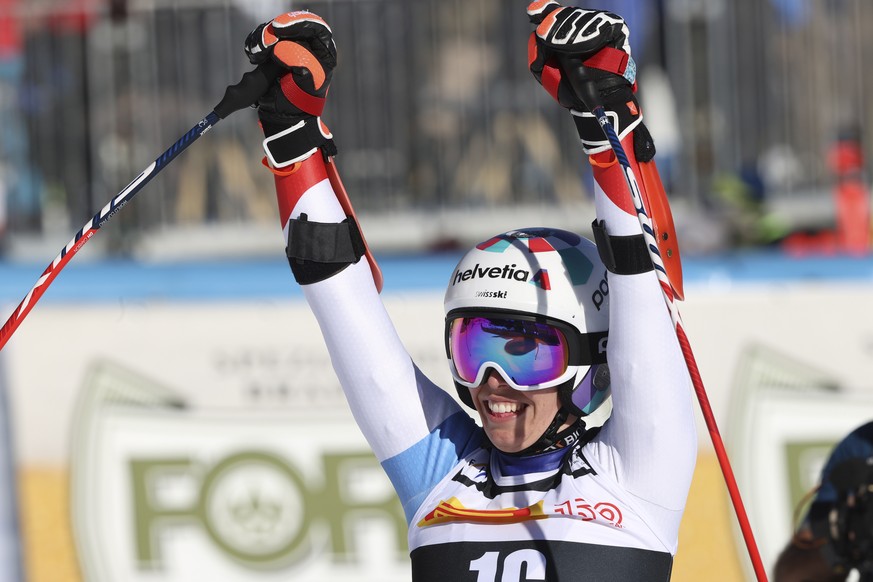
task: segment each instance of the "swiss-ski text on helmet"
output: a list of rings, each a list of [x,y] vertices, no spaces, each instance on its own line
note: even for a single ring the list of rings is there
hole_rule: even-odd
[[[476,292],[475,296],[477,297],[492,298],[503,299],[507,298],[507,291],[503,290],[504,291],[480,291]]]
[[[522,282],[527,282],[530,276],[530,271],[520,269],[516,269],[516,264],[506,265],[502,267],[482,267],[477,263],[473,268],[462,271],[458,269],[453,276],[452,283],[453,286],[460,282],[478,278],[505,279],[509,279]]]

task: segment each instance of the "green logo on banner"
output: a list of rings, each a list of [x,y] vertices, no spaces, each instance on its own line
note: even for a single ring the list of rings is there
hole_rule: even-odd
[[[406,553],[406,522],[399,502],[391,489],[376,498],[356,495],[355,477],[363,471],[382,471],[371,452],[322,455],[323,482],[312,483],[284,458],[263,451],[246,451],[224,458],[211,465],[189,458],[155,458],[130,460],[129,466],[135,516],[136,559],[143,569],[161,569],[161,541],[173,527],[202,527],[214,544],[235,561],[257,568],[285,567],[312,555],[315,545],[332,556],[335,561],[354,562],[357,555],[352,536],[347,535],[358,520],[380,518],[391,525],[399,554]]]

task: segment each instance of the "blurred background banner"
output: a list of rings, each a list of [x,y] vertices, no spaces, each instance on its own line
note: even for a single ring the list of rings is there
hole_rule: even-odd
[[[68,235],[217,102],[224,87],[250,68],[240,48],[249,29],[283,10],[306,6],[322,13],[336,32],[340,60],[324,119],[337,130],[341,170],[361,215],[374,220],[367,237],[377,246],[408,251],[478,240],[483,215],[524,210],[576,228],[571,210],[588,208],[590,182],[572,125],[532,80],[526,66],[527,19],[522,6],[494,0],[317,0],[304,4],[272,1],[190,0],[1,0],[0,25],[0,235],[9,257],[43,257],[39,242],[64,244]],[[869,248],[870,223],[866,165],[869,154],[871,76],[865,73],[866,56],[873,50],[873,5],[862,0],[607,0],[601,5],[627,17],[640,77],[640,97],[658,149],[658,161],[689,253],[782,243],[797,251]],[[155,179],[133,212],[126,212],[93,245],[109,256],[164,257],[181,253],[272,252],[273,240],[254,234],[274,221],[270,176],[253,163],[260,136],[253,114],[241,112]],[[233,227],[246,225],[250,240],[242,243]],[[848,182],[861,188],[852,194],[839,186]]]
[[[286,267],[271,175],[260,166],[262,137],[252,110],[229,117],[165,169],[76,256],[0,355],[0,582],[191,580],[194,570],[213,580],[408,580],[408,558],[390,489],[350,419],[318,332]],[[0,0],[0,303],[4,320],[76,229],[219,101],[225,87],[251,68],[242,51],[243,38],[255,25],[289,9],[310,8],[327,18],[337,38],[340,59],[323,119],[336,135],[339,168],[367,236],[386,272],[386,303],[411,353],[424,372],[452,391],[442,344],[442,291],[460,250],[500,231],[534,225],[560,226],[590,236],[593,205],[591,176],[569,116],[538,87],[527,70],[525,1],[461,0]],[[768,567],[787,538],[821,461],[838,439],[873,412],[873,269],[870,198],[873,4],[864,0],[605,0],[578,4],[612,10],[628,19],[646,123],[653,133],[683,252],[688,300],[680,307]],[[673,580],[745,580],[751,575],[717,465],[701,430],[701,453],[682,532]]]
[[[14,448],[14,439],[11,421],[13,417],[10,407],[10,399],[4,355],[0,353],[0,565],[0,582],[19,582],[23,580],[22,559],[22,552],[19,522],[18,491],[18,476],[16,464],[16,452]]]
[[[199,578],[234,581],[293,579],[303,581],[343,580],[400,581],[409,579],[403,513],[392,487],[354,423],[335,414],[322,415],[304,399],[284,403],[280,414],[241,408],[230,411],[191,409],[182,397],[158,385],[147,376],[117,366],[111,361],[94,361],[82,387],[75,421],[71,462],[71,506],[75,538],[82,578],[97,581],[188,581]],[[202,338],[207,350],[221,349]]]
[[[281,258],[276,260],[161,263],[91,262],[72,270],[3,352],[10,392],[18,474],[21,535],[28,581],[190,580],[196,570],[219,580],[409,580],[403,517],[387,481],[354,424],[313,319]],[[816,472],[831,446],[864,417],[873,417],[873,318],[858,315],[873,313],[873,260],[786,259],[773,254],[689,259],[683,315],[766,563],[771,566],[796,521],[795,511],[816,480]],[[673,580],[705,580],[716,570],[725,581],[751,579],[746,554],[703,421],[698,419],[700,454],[680,539]],[[405,345],[424,373],[446,388],[452,386],[443,349],[442,293],[457,253],[381,257],[387,285],[383,297]],[[2,266],[0,276],[14,288],[26,275]]]
[[[819,475],[833,447],[847,432],[846,427],[861,426],[873,418],[873,398],[869,391],[846,391],[845,376],[831,366],[801,357],[784,343],[766,343],[748,342],[736,363],[726,430],[730,437],[730,450],[734,453],[733,466],[740,486],[747,494],[749,519],[760,536],[760,549],[766,564],[774,564],[811,500],[809,495],[819,483]],[[842,333],[852,334],[851,325],[841,326]]]

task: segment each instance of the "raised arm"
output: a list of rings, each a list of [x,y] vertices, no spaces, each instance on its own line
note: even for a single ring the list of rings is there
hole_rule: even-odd
[[[661,226],[673,244],[672,222],[654,162],[655,149],[635,94],[635,66],[630,54],[627,26],[621,17],[611,13],[562,6],[551,0],[530,3],[528,13],[536,28],[529,41],[529,63],[534,76],[559,103],[569,109],[596,179],[595,198],[597,218],[594,229],[598,249],[609,272],[610,329],[607,353],[612,382],[613,414],[594,446],[596,456],[609,459],[617,482],[640,498],[668,510],[681,510],[684,506],[696,458],[696,435],[689,377],[663,296],[642,238],[642,230],[633,205],[626,178],[600,126],[574,88],[568,75],[573,67],[585,66],[595,96],[604,106],[627,155],[646,207],[660,209]],[[681,273],[676,262],[667,269],[673,271],[674,291],[681,296]],[[678,262],[678,248],[674,249],[673,260]]]
[[[320,325],[332,362],[357,423],[392,480],[408,513],[416,508],[422,494],[454,464],[472,436],[473,423],[448,395],[419,372],[402,344],[379,297],[381,273],[361,233],[349,199],[339,179],[333,156],[337,154],[332,135],[320,117],[333,73],[337,54],[331,30],[322,18],[307,11],[286,13],[256,28],[246,40],[246,52],[254,65],[271,58],[282,65],[284,73],[258,102],[258,113],[264,133],[265,164],[274,175],[280,216],[290,267]]]

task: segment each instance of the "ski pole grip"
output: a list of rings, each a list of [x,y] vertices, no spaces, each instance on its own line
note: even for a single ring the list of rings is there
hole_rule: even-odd
[[[272,83],[280,74],[281,66],[270,60],[243,75],[241,80],[236,84],[228,86],[221,101],[213,109],[221,120],[236,111],[251,106],[264,94]]]
[[[574,60],[570,55],[560,55],[558,59],[562,69],[567,76],[568,81],[576,94],[590,111],[602,106],[600,99],[599,93],[587,67],[582,64],[581,58],[577,56]]]

